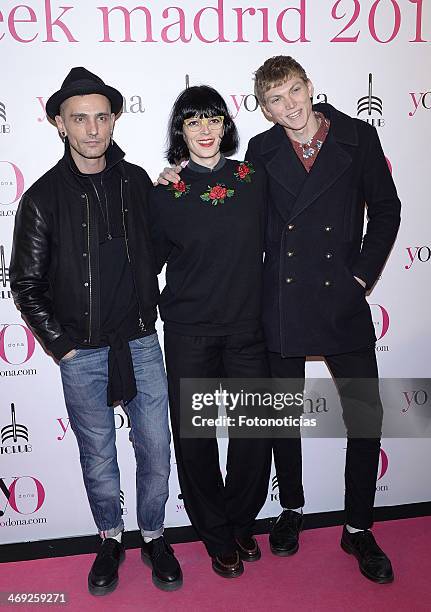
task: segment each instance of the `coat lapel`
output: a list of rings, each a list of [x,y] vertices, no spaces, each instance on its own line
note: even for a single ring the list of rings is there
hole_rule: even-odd
[[[271,178],[275,180],[282,187],[292,196],[294,202],[303,189],[304,182],[307,178],[307,172],[298,158],[285,133],[283,128],[277,125],[272,128],[267,134],[267,137],[263,144],[263,152],[272,154],[266,164],[266,169]],[[280,198],[276,198],[275,203],[282,218],[286,221],[289,214],[289,209],[282,205]]]
[[[292,197],[295,203],[290,208],[282,206],[282,198],[276,198],[275,203],[283,219],[287,222],[297,216],[313,203],[341,177],[348,169],[352,162],[352,157],[342,145],[356,146],[358,142],[358,136],[353,119],[327,104],[318,104],[312,108],[321,112],[330,119],[331,125],[327,138],[313,165],[312,169],[308,175],[292,146],[284,130],[280,125],[276,125],[267,132],[262,143],[262,152],[266,157],[266,167],[268,174],[278,182]]]
[[[336,182],[347,170],[352,162],[352,157],[336,141],[330,131],[315,161],[306,181],[303,183],[303,187],[298,196],[290,212],[289,221],[296,217],[308,207]]]

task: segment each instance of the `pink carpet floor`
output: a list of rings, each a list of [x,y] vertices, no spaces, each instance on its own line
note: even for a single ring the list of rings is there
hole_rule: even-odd
[[[154,587],[151,580],[151,571],[141,562],[138,548],[127,552],[126,559],[120,570],[120,582],[115,592],[105,597],[94,597],[88,594],[86,584],[87,574],[94,555],[84,555],[4,564],[0,564],[0,591],[39,592],[67,592],[69,600],[68,605],[48,607],[80,611],[133,610],[157,612],[186,612],[305,611],[337,611],[418,612],[431,610],[431,517],[377,523],[373,529],[377,540],[391,558],[396,576],[392,584],[380,585],[370,582],[359,573],[356,560],[342,551],[339,545],[341,527],[308,530],[302,533],[300,551],[291,558],[278,558],[270,553],[267,536],[258,536],[262,551],[262,559],[258,562],[245,564],[245,572],[240,578],[229,580],[217,576],[211,569],[209,559],[201,543],[176,544],[174,549],[183,566],[184,584],[182,589],[171,593],[162,592]],[[10,609],[30,610],[41,606],[19,605]]]

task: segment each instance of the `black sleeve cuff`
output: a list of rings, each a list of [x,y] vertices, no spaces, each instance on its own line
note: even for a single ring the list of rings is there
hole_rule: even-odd
[[[378,274],[374,273],[371,273],[363,268],[360,263],[352,267],[351,271],[353,275],[363,280],[366,284],[365,290],[367,291],[371,289],[378,277]]]
[[[58,361],[71,350],[76,348],[76,343],[65,333],[59,336],[52,342],[45,346],[47,349]]]

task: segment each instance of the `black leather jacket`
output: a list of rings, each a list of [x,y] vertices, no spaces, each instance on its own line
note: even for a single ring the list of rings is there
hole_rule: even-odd
[[[33,331],[39,338],[46,349],[59,359],[77,345],[97,346],[100,342],[100,293],[98,268],[99,246],[97,211],[97,203],[84,178],[76,171],[67,144],[64,157],[25,192],[17,210],[10,267],[10,282],[15,303]],[[147,174],[142,168],[124,161],[121,149],[115,143],[106,150],[107,165],[116,165],[121,175],[122,210],[128,256],[131,263],[143,330],[154,323],[159,292],[150,237],[147,210],[147,197],[152,184]]]

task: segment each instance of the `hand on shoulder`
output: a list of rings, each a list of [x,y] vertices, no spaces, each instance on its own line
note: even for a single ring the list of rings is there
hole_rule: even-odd
[[[154,186],[159,184],[163,185],[167,185],[170,183],[176,183],[180,181],[180,177],[179,173],[181,172],[182,168],[181,166],[174,166],[170,167],[165,167],[163,171],[160,173],[156,182],[154,182]]]

